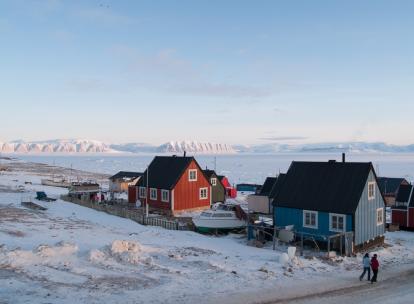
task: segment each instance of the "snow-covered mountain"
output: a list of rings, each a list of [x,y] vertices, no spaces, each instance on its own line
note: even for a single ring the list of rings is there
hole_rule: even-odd
[[[126,143],[124,144],[111,144],[110,147],[113,150],[121,152],[136,153],[155,153],[157,150],[158,146],[156,146],[144,143]]]
[[[116,152],[107,145],[101,142],[92,140],[85,140],[74,139],[70,140],[50,140],[46,141],[26,142],[20,140],[7,143],[0,143],[0,152],[3,153],[89,153],[112,152]]]
[[[142,143],[109,144],[94,140],[71,139],[69,140],[55,140],[26,142],[21,140],[4,143],[0,142],[0,153],[146,153],[155,154],[159,153],[176,154],[181,154],[185,152],[192,154],[233,154],[238,153],[261,154],[290,153],[338,153],[342,152],[355,153],[414,153],[414,144],[408,145],[393,145],[380,142],[375,142],[371,143],[363,142],[321,143],[294,145],[275,143],[248,145],[233,145],[216,143],[192,141],[171,141],[159,146]]]
[[[342,143],[319,143],[311,144],[293,145],[274,143],[255,145],[248,146],[246,145],[235,145],[234,148],[238,153],[260,153],[264,154],[285,153],[338,153],[342,152],[355,153],[414,153],[414,144],[408,145],[393,145],[380,142],[366,143],[368,142],[346,142]]]
[[[142,143],[108,144],[99,141],[91,140],[86,140],[72,139],[70,140],[55,140],[28,142],[20,140],[4,143],[0,143],[0,153],[103,153],[117,153],[121,152],[132,153],[175,153],[180,154],[185,151],[189,153],[208,154],[229,154],[236,153],[234,149],[228,144],[224,144],[190,141],[172,141],[159,146]]]
[[[212,143],[208,142],[186,141],[172,141],[158,147],[156,152],[167,153],[182,153],[185,151],[189,153],[210,154],[232,154],[236,153],[232,146],[226,144]]]

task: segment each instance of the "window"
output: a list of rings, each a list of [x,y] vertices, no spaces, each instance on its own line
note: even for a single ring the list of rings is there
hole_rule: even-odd
[[[382,225],[383,225],[384,221],[383,222],[384,210],[383,208],[379,208],[376,210],[377,214],[377,226]]]
[[[304,210],[303,213],[303,226],[309,228],[317,229],[318,227],[318,212],[314,211],[310,211]]]
[[[368,200],[372,200],[375,199],[375,182],[369,182],[368,185]]]
[[[211,180],[210,181],[212,186],[216,186],[217,184],[217,178],[211,178]]]
[[[162,202],[169,202],[169,191],[167,190],[161,190],[161,198]]]
[[[155,188],[150,188],[150,199],[153,200],[157,200],[157,189]]]
[[[145,198],[146,196],[146,188],[144,187],[139,187],[139,197],[141,198]]]
[[[318,212],[316,211],[311,211],[303,210],[303,227],[312,228],[318,229]]]
[[[188,175],[189,173],[189,181],[197,181],[197,170],[195,169],[190,169]]]
[[[396,201],[395,203],[395,207],[407,207],[408,206],[408,202],[400,202]]]
[[[345,215],[337,214],[330,214],[330,231],[337,232],[345,232],[346,230],[346,225],[345,221],[346,217]]]
[[[208,197],[208,188],[200,188],[199,193],[199,198],[202,199],[207,199]]]

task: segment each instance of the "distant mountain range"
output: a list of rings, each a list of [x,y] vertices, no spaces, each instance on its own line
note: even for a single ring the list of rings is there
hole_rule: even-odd
[[[26,142],[19,140],[6,143],[0,143],[0,152],[5,153],[92,153],[113,152],[113,150],[107,145],[101,142],[92,140],[83,140],[76,139],[72,140],[50,140],[46,141]]]
[[[342,152],[359,153],[414,153],[414,144],[410,145],[392,145],[380,142],[371,143],[361,142],[328,143],[293,145],[273,143],[253,145],[234,145],[192,141],[172,141],[159,146],[142,143],[109,144],[98,141],[92,140],[70,139],[72,140],[51,140],[45,141],[25,142],[20,140],[4,143],[0,143],[0,153],[149,153],[153,154],[158,153],[181,154],[185,151],[191,155],[198,154],[233,154],[237,153],[262,154],[289,153],[338,153]]]
[[[264,154],[285,153],[339,153],[343,152],[354,153],[407,153],[414,152],[414,144],[408,145],[392,145],[381,142],[368,143],[366,142],[346,142],[342,143],[319,143],[311,144],[293,145],[273,143],[247,146],[245,145],[236,145],[232,147],[239,153],[260,153]]]
[[[78,139],[62,140],[54,140],[30,142],[25,142],[20,140],[4,143],[0,143],[0,153],[126,153],[158,153],[181,154],[185,151],[192,154],[198,153],[201,154],[234,154],[236,152],[230,145],[206,142],[188,141],[172,141],[159,146],[150,145],[142,143],[108,144],[93,140],[82,140]]]

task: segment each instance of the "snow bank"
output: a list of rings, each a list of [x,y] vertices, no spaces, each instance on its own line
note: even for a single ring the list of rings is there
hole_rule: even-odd
[[[106,264],[116,262],[120,263],[139,264],[146,264],[148,265],[152,263],[152,258],[148,255],[148,251],[143,249],[141,245],[136,241],[118,240],[114,240],[111,245],[107,246],[102,250],[94,249],[90,251],[89,256],[89,260],[96,263],[101,264]]]
[[[70,256],[76,254],[78,250],[78,246],[76,244],[61,242],[60,242],[53,246],[43,245],[39,245],[36,250],[36,254],[42,257],[58,257],[60,258],[66,256]]]
[[[134,241],[116,240],[112,243],[111,250],[112,254],[134,253],[136,253],[140,251],[141,249],[141,247],[138,242]]]
[[[4,267],[13,268],[22,268],[33,265],[43,265],[56,266],[61,264],[66,266],[71,263],[68,261],[77,254],[78,249],[77,245],[63,242],[59,242],[54,246],[44,245],[40,245],[33,250],[26,250],[16,249],[8,250],[4,245],[0,251],[0,265]]]

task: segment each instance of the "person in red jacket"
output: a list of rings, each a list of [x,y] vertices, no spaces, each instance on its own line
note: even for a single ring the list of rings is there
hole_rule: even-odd
[[[377,258],[377,254],[374,254],[374,255],[371,260],[371,267],[373,272],[373,276],[371,280],[371,284],[375,282],[377,282],[377,278],[379,266],[379,263]]]

